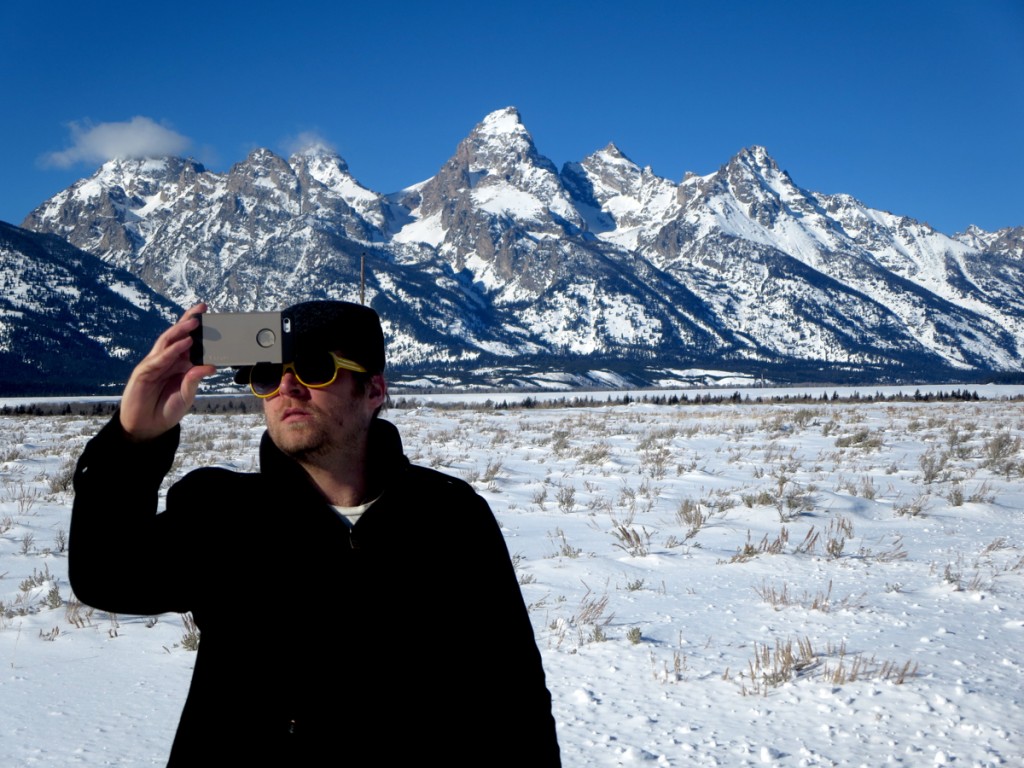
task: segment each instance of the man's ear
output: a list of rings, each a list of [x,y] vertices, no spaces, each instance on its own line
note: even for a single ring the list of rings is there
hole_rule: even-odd
[[[372,405],[377,409],[386,402],[388,389],[386,380],[382,374],[373,374],[366,385],[366,394]]]

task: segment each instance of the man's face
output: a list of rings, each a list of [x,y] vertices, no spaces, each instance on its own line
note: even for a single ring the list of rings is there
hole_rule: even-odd
[[[373,376],[360,393],[352,373],[341,368],[334,383],[322,388],[309,388],[301,384],[291,372],[286,373],[277,394],[263,401],[268,431],[272,440],[281,451],[299,461],[320,462],[333,456],[342,457],[365,450],[365,440],[375,412],[386,400],[386,385],[382,375]]]

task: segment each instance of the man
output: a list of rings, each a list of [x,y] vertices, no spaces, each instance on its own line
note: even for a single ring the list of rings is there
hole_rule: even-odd
[[[169,765],[419,765],[559,765],[559,750],[539,653],[502,535],[485,501],[462,481],[407,462],[396,428],[377,416],[387,398],[384,345],[379,319],[372,309],[344,302],[309,302],[289,308],[296,348],[291,364],[244,369],[238,373],[263,400],[267,426],[260,448],[260,473],[244,474],[217,468],[197,469],[170,488],[163,513],[157,514],[158,487],[173,462],[181,419],[192,405],[200,380],[215,369],[189,363],[190,334],[206,306],[199,303],[163,335],[131,374],[117,414],[87,446],[76,469],[69,566],[71,585],[81,601],[108,611],[139,614],[191,611],[202,634],[194,674],[171,753]]]

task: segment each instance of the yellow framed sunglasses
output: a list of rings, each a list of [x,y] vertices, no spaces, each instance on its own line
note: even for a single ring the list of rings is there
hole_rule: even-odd
[[[252,367],[249,374],[249,385],[253,394],[260,398],[269,398],[278,393],[284,374],[290,370],[299,382],[307,388],[322,388],[330,385],[336,380],[338,370],[343,369],[359,373],[366,373],[367,369],[353,361],[339,356],[331,352],[298,355],[293,362],[283,364],[275,363],[260,363]]]

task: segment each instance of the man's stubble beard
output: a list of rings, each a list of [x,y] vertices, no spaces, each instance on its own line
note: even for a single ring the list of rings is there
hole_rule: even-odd
[[[339,461],[347,462],[355,455],[359,455],[365,445],[352,430],[356,427],[343,416],[338,416],[336,422],[329,421],[333,418],[329,413],[306,406],[313,416],[313,420],[293,424],[268,422],[268,429],[271,439],[281,452],[301,464],[322,466],[329,466]]]
[[[307,422],[293,425],[284,424],[268,425],[268,429],[272,440],[281,452],[293,459],[300,462],[304,460],[314,460],[328,455],[331,451],[330,443],[326,433],[319,423],[312,425]]]

